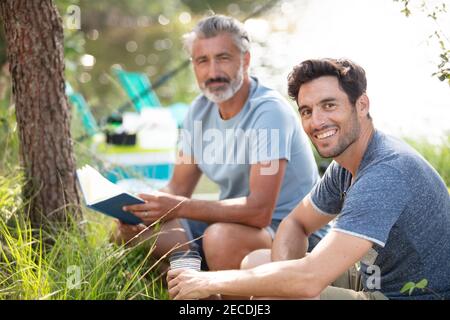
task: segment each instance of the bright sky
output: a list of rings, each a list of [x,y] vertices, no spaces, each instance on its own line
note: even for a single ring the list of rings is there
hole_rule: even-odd
[[[362,65],[367,72],[369,97],[371,101],[371,111],[376,127],[394,135],[415,137],[424,136],[434,141],[442,137],[445,131],[450,132],[450,86],[430,75],[435,71],[439,52],[437,43],[433,38],[427,46],[427,38],[436,28],[435,24],[413,5],[419,5],[421,1],[411,1],[412,16],[407,18],[400,12],[402,5],[392,0],[285,0],[275,16],[269,18],[274,27],[283,33],[274,31],[266,34],[267,28],[262,21],[251,21],[247,23],[253,38],[263,40],[268,48],[261,48],[256,45],[253,49],[253,73],[257,75],[266,83],[284,93],[286,92],[286,78],[292,66],[308,58],[327,57],[347,57]],[[446,35],[450,37],[450,14],[440,18],[440,24]],[[265,63],[273,66],[272,70],[258,66]],[[293,32],[286,37],[285,28],[289,26]],[[440,3],[443,1],[427,1],[433,3]]]

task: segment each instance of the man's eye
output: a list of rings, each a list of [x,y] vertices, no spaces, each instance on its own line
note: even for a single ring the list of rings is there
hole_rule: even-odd
[[[311,113],[311,111],[307,109],[303,109],[299,111],[301,112],[300,113],[301,117],[306,117],[310,115]]]
[[[328,103],[324,105],[324,108],[327,109],[331,109],[335,107],[335,104],[331,103]]]
[[[196,61],[196,64],[199,65],[206,63],[206,59],[200,59]]]
[[[221,61],[226,61],[230,60],[230,57],[228,56],[222,56],[218,57],[218,60]]]

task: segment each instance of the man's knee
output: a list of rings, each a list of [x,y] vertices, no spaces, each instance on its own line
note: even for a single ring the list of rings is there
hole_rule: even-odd
[[[204,250],[214,249],[214,251],[219,250],[219,251],[226,250],[230,243],[236,239],[233,235],[233,224],[219,222],[211,224],[205,231],[202,239],[203,243]]]
[[[216,222],[212,224],[205,230],[203,240],[203,246],[207,249],[208,247],[215,248],[220,248],[226,251],[229,247],[231,250],[244,249],[249,249],[252,251],[259,248],[270,247],[271,239],[269,235],[263,230],[235,223]]]
[[[270,248],[271,242],[271,237],[265,230],[234,223],[220,223],[211,224],[205,231],[203,239],[203,249],[208,265],[210,269],[221,269],[225,268],[232,269],[238,269],[243,258],[252,251],[263,248]]]
[[[260,249],[258,250],[252,251],[252,252],[245,256],[246,257],[242,260],[240,268],[243,269],[250,269],[263,264],[271,262],[271,250],[269,249]]]

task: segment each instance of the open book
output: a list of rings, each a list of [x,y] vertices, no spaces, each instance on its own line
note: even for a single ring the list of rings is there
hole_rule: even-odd
[[[86,165],[77,170],[77,176],[87,207],[91,208],[102,213],[118,219],[125,223],[135,225],[143,222],[142,220],[129,212],[122,210],[122,207],[126,205],[145,203],[143,200],[123,190],[119,187],[105,178],[96,170],[88,165]]]

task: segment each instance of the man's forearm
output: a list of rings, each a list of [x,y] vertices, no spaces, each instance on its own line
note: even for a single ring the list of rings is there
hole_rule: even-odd
[[[188,199],[181,205],[177,216],[192,219],[210,222],[223,222],[240,223],[251,226],[262,228],[270,224],[271,216],[271,208],[267,208],[247,197],[242,197],[240,198],[230,199],[218,201],[211,201],[192,199]]]
[[[158,190],[158,191],[166,193],[173,195],[181,196],[185,197],[190,198],[192,194],[192,191],[184,188],[182,188],[178,185],[169,183],[169,184],[162,188]]]
[[[272,260],[275,261],[297,259],[304,257],[306,253],[308,246],[308,238],[303,229],[296,221],[288,216],[283,221],[280,225],[273,243],[271,254],[272,254]]]
[[[318,295],[320,289],[313,280],[313,273],[308,268],[306,262],[301,260],[279,261],[259,266],[253,269],[247,270],[232,270],[215,272],[215,275],[211,281],[210,286],[211,294],[221,294],[235,296],[244,296],[294,298],[310,298]]]

